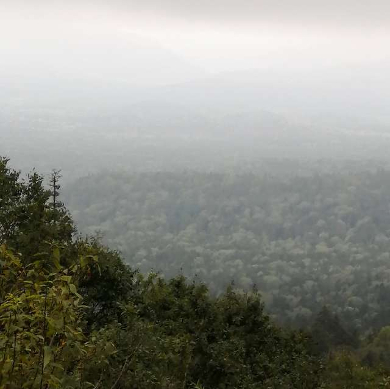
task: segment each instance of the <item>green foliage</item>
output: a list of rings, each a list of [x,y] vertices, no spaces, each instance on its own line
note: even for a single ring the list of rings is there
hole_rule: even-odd
[[[373,334],[367,339],[365,341],[360,351],[360,357],[365,364],[371,367],[376,367],[380,366],[389,370],[390,370],[390,327],[387,326],[380,329],[380,330],[377,334]]]
[[[352,353],[345,351],[339,351],[330,356],[324,376],[325,378],[322,388],[327,389],[343,389],[356,388],[373,389],[386,388],[390,387],[390,376],[377,368],[370,368],[361,364],[358,358]]]
[[[311,329],[311,333],[315,342],[315,349],[318,353],[323,354],[327,353],[331,349],[336,348],[341,346],[345,347],[356,348],[359,344],[359,340],[352,334],[347,331],[340,322],[340,319],[335,315],[331,313],[327,307],[323,307],[317,316]]]
[[[24,266],[21,257],[10,252],[3,244],[0,248],[0,282],[1,286],[0,303],[0,388],[78,388],[86,385],[82,378],[85,365],[96,353],[95,346],[85,336],[82,329],[82,312],[81,297],[73,281],[74,275],[80,271],[80,265],[75,265],[70,268],[62,268],[57,257],[57,248],[53,249],[52,260],[53,266],[48,267],[48,261],[38,260]]]
[[[89,326],[100,327],[115,320],[119,320],[123,311],[122,306],[124,304],[137,293],[136,282],[135,276],[137,272],[133,271],[123,263],[118,253],[103,246],[97,238],[92,238],[88,239],[78,239],[73,246],[76,252],[80,257],[83,262],[89,259],[98,260],[98,266],[87,266],[87,269],[78,278],[78,285],[80,292],[83,296],[84,302],[88,307],[85,314],[85,318]]]
[[[216,299],[211,297],[204,284],[188,283],[183,276],[166,281],[154,273],[145,278],[139,274],[134,284],[138,291],[125,306],[121,321],[113,323],[114,342],[118,351],[110,375],[105,375],[104,385],[109,387],[121,371],[120,388],[193,388],[195,384],[208,388],[256,388],[262,385],[272,388],[315,388],[320,379],[321,365],[316,357],[312,356],[309,351],[309,340],[304,334],[279,330],[270,320],[263,310],[263,306],[256,291],[246,294],[240,294],[231,289]],[[122,368],[126,363],[126,371],[122,372]]]

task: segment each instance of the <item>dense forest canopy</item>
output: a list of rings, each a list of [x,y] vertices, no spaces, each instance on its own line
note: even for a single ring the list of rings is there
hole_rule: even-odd
[[[147,276],[123,263],[118,253],[103,246],[97,237],[83,238],[78,236],[70,214],[60,201],[60,174],[54,171],[46,190],[43,177],[35,172],[24,178],[10,167],[7,159],[0,159],[0,387],[6,389],[26,387],[35,388],[226,388],[365,388],[378,388],[389,384],[390,357],[388,353],[389,327],[384,327],[366,337],[345,327],[331,309],[318,302],[318,314],[305,332],[279,328],[265,312],[258,289],[249,284],[240,286],[244,291],[239,291],[234,284],[222,290],[222,281],[211,285],[218,289],[218,296],[208,290],[208,263],[197,258],[193,263],[207,270],[193,281],[181,275],[162,277],[150,271]],[[300,179],[297,184],[269,179],[267,187],[275,194],[273,203],[266,195],[260,202],[256,189],[263,180],[253,176],[197,175],[188,173],[184,175],[154,174],[143,177],[93,177],[67,189],[79,200],[77,189],[91,189],[91,198],[95,203],[100,197],[92,195],[98,178],[103,191],[119,195],[111,205],[129,206],[130,202],[120,202],[122,184],[134,205],[132,211],[141,237],[163,222],[171,239],[182,234],[190,245],[194,222],[202,211],[201,204],[207,211],[199,227],[208,232],[201,234],[204,247],[211,246],[217,232],[219,240],[236,239],[238,254],[248,245],[248,251],[256,246],[253,233],[247,238],[252,212],[246,196],[257,200],[256,210],[264,209],[263,218],[273,214],[273,206],[280,207],[285,201],[284,212],[292,212],[287,200],[300,203],[298,193],[306,194],[308,207],[313,207],[309,200],[316,196],[316,188],[303,185],[311,180],[321,186],[327,179],[311,178]],[[265,244],[272,246],[272,236],[277,237],[280,245],[291,239],[292,229],[270,223],[273,228],[259,223]],[[169,214],[163,215],[171,201],[169,194],[182,204],[183,220],[172,208]],[[350,177],[351,182],[377,182],[379,173]],[[238,219],[223,227],[221,217],[231,218],[231,207],[237,210]],[[353,219],[350,213],[340,213],[351,218],[349,230],[361,225],[359,218]],[[336,189],[343,191],[344,186],[336,180],[329,190],[329,196]],[[186,255],[184,250],[170,253],[174,261],[179,261],[178,255]],[[93,217],[91,207],[84,203],[87,220]],[[374,220],[379,235],[383,220]],[[267,306],[272,312],[274,303],[280,311],[276,299]],[[148,221],[137,220],[141,213],[149,217]],[[210,197],[222,199],[218,207]],[[198,192],[187,186],[195,184],[200,188]],[[374,244],[377,235],[372,235],[369,243]],[[237,223],[242,225],[238,233],[234,231]],[[264,237],[268,230],[274,232],[269,238]],[[303,234],[307,227],[303,224],[299,230]],[[127,208],[118,211],[126,217]],[[283,197],[278,190],[291,194]],[[245,257],[240,258],[243,270]],[[377,187],[372,193],[381,193]],[[285,259],[279,250],[280,259]]]
[[[76,182],[65,190],[65,199],[83,233],[92,234],[99,230],[109,246],[120,250],[128,263],[144,272],[159,271],[168,278],[180,274],[205,281],[213,293],[222,293],[230,282],[234,281],[235,287],[247,291],[254,285],[259,289],[269,312],[281,322],[299,326],[308,326],[323,305],[330,305],[351,330],[367,331],[380,328],[388,323],[389,317],[388,299],[390,278],[389,258],[390,220],[390,172],[382,169],[360,170],[345,169],[340,172],[298,175],[277,174],[203,173],[191,172],[173,173],[104,174],[90,176]]]

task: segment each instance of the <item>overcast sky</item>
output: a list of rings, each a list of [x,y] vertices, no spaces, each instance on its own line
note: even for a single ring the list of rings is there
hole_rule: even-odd
[[[140,12],[154,16],[162,16],[190,21],[203,21],[207,20],[213,23],[238,23],[242,22],[249,23],[280,23],[294,25],[305,23],[326,25],[333,24],[354,26],[386,24],[390,21],[390,3],[386,0],[243,0],[143,0],[9,0],[2,0],[1,4],[6,8],[22,9],[35,8],[40,12],[45,9],[57,12],[69,11],[76,14],[85,10],[91,12],[101,10],[121,14],[125,12],[130,15]]]
[[[61,58],[64,68],[78,69],[74,64],[80,57],[80,51],[85,54],[83,71],[96,65],[100,71],[125,73],[125,69],[111,68],[119,52],[123,52],[128,44],[129,52],[127,57],[117,57],[124,63],[133,62],[140,73],[146,62],[161,63],[162,67],[172,67],[174,73],[179,74],[182,68],[183,79],[211,73],[273,67],[309,68],[313,67],[352,66],[390,60],[388,44],[390,35],[390,1],[380,0],[145,0],[0,0],[0,46],[2,61],[0,71],[26,67],[25,61],[44,70],[43,62],[52,66],[58,57],[57,42],[62,42]],[[161,76],[162,83],[173,81],[163,72],[155,77],[156,83]],[[110,66],[101,66],[110,55],[112,60]],[[150,66],[145,68],[149,74],[155,71]],[[92,49],[89,63],[86,59]]]

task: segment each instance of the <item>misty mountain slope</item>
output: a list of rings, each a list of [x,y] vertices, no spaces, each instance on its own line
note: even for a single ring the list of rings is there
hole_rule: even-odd
[[[275,112],[285,112],[299,114],[320,114],[324,112],[331,114],[374,117],[378,115],[388,117],[386,106],[390,100],[390,81],[387,70],[387,62],[356,67],[339,67],[307,66],[303,64],[301,68],[289,65],[261,70],[240,71],[224,73],[198,81],[170,87],[164,87],[160,92],[160,96],[165,94],[170,101],[187,101],[194,105],[213,106],[217,108],[223,108],[249,110],[259,108]]]
[[[351,118],[350,122],[364,119],[368,124],[374,124],[380,120],[390,123],[387,107],[390,100],[390,81],[387,70],[389,61],[358,63],[349,65],[331,65],[313,60],[307,63],[287,62],[276,62],[258,69],[224,72],[211,75],[180,56],[145,38],[130,34],[111,33],[107,36],[83,36],[76,39],[77,43],[69,44],[64,37],[57,42],[49,39],[33,40],[29,49],[17,55],[7,46],[1,49],[6,60],[0,67],[2,92],[0,96],[6,104],[27,103],[32,106],[40,103],[61,109],[61,102],[73,110],[97,108],[101,111],[114,113],[119,108],[131,110],[133,104],[141,104],[148,101],[163,107],[169,104],[187,106],[194,110],[228,114],[234,112],[268,111],[296,117],[330,117],[330,124],[333,117]],[[28,57],[30,67],[18,68],[19,64],[25,63]]]
[[[269,134],[273,132],[277,133],[286,131],[289,126],[288,120],[281,115],[260,109],[249,111],[242,111],[238,109],[226,110],[213,110],[209,107],[192,106],[188,104],[175,102],[151,101],[146,100],[117,109],[115,114],[110,116],[115,123],[111,127],[114,132],[118,128],[115,124],[121,125],[121,133],[131,135],[135,133],[140,137],[145,136],[152,136],[158,138],[181,137],[205,139],[219,139],[224,142],[232,137],[250,137]]]
[[[78,36],[61,36],[55,40],[43,35],[41,39],[25,38],[30,45],[22,52],[13,47],[4,46],[0,48],[0,57],[8,59],[0,64],[0,74],[2,90],[0,96],[6,104],[17,103],[33,106],[38,104],[52,107],[55,103],[59,109],[63,103],[80,110],[80,103],[84,107],[89,102],[101,108],[105,103],[107,108],[138,96],[143,91],[151,87],[174,84],[202,77],[208,74],[178,55],[156,43],[143,37],[132,34],[121,34],[112,32],[111,34],[85,34]],[[23,65],[29,63],[28,67]]]

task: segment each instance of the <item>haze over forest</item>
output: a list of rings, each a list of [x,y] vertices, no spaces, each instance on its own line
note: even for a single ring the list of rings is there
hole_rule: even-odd
[[[2,35],[0,73],[0,126],[3,154],[12,156],[17,166],[28,170],[32,164],[46,173],[54,166],[62,169],[66,179],[102,169],[171,169],[176,160],[178,167],[191,169],[200,165],[207,170],[237,161],[267,157],[387,159],[389,116],[387,109],[390,90],[388,71],[390,58],[387,46],[389,7],[383,0],[371,5],[347,1],[313,5],[308,1],[281,2],[259,1],[198,3],[184,6],[172,2],[148,2],[102,1],[52,2],[40,0],[33,3],[23,1],[1,2],[2,21],[0,31]]]
[[[376,388],[390,383],[390,298],[390,48],[390,5],[389,1],[229,0],[206,1],[136,0],[1,0],[0,5],[0,185],[0,241],[23,256],[40,253],[34,242],[42,239],[43,250],[49,238],[63,247],[73,247],[66,255],[84,255],[84,250],[100,254],[110,281],[94,278],[92,287],[78,280],[75,284],[100,315],[92,325],[93,311],[87,312],[88,331],[119,327],[125,332],[134,325],[131,318],[123,325],[115,304],[132,304],[140,327],[149,329],[154,338],[148,352],[138,355],[149,378],[139,376],[131,358],[120,348],[122,340],[103,333],[120,352],[113,367],[102,387],[115,387],[116,382],[138,382],[140,388],[257,388],[260,382],[270,388]],[[202,379],[197,358],[214,361],[214,356],[235,355],[238,339],[214,354],[195,358],[191,348],[199,339],[183,342],[184,336],[193,336],[192,319],[201,327],[204,319],[187,307],[194,294],[204,293],[187,285],[206,285],[208,314],[218,316],[223,326],[231,320],[221,314],[237,293],[241,318],[247,316],[247,294],[256,289],[266,312],[255,313],[283,327],[293,338],[301,328],[319,341],[314,349],[297,339],[285,345],[276,335],[269,343],[280,349],[289,371],[255,372],[258,361],[243,359],[235,384],[228,385],[230,368],[216,368],[223,379],[216,378],[214,367]],[[46,198],[42,230],[35,224],[24,224],[24,202],[42,182],[30,175],[16,193],[22,198],[5,200],[18,179],[8,166],[21,171],[21,178],[36,170],[54,198]],[[152,373],[147,366],[161,363],[144,356],[155,347],[163,354],[172,349],[171,336],[191,355],[184,374],[181,365],[174,365],[177,386],[168,386],[164,368]],[[60,192],[50,179],[53,169],[61,171]],[[185,328],[174,321],[184,312],[191,316]],[[20,217],[21,224],[7,232],[8,218]],[[288,358],[290,345],[299,356],[299,368]],[[150,290],[152,284],[168,299],[163,304]],[[45,231],[58,223],[68,235]],[[358,370],[347,377],[342,369],[350,363]],[[137,283],[137,294],[120,288]],[[137,269],[146,279],[136,281],[132,272]],[[171,316],[164,316],[168,305],[176,307]],[[107,287],[113,279],[122,286],[118,289]],[[207,351],[214,343],[207,334]],[[155,270],[161,278],[147,279]],[[285,366],[273,359],[269,366]],[[83,244],[77,236],[89,236]],[[38,363],[44,364],[40,350]]]

